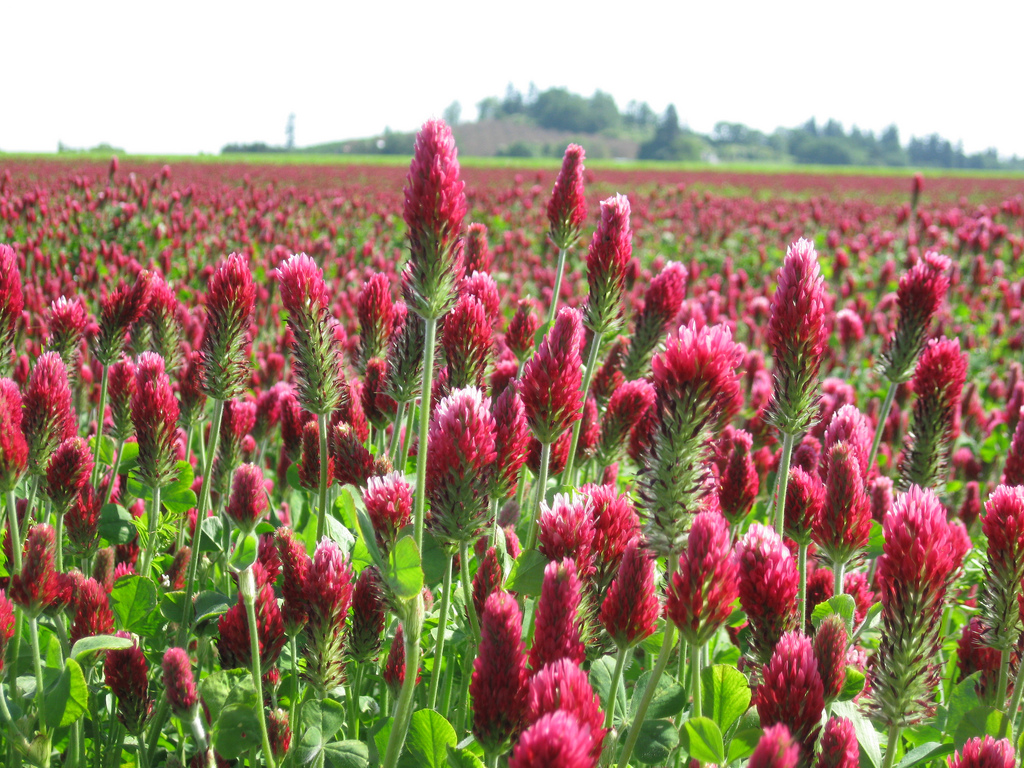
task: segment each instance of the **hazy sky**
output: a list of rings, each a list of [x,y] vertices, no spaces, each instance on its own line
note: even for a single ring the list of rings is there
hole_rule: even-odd
[[[488,96],[501,96],[510,82],[525,93],[532,81],[540,90],[561,85],[588,97],[598,88],[612,95],[621,110],[631,100],[646,101],[659,113],[674,102],[682,121],[705,133],[719,120],[741,122],[766,131],[832,117],[876,132],[896,122],[903,140],[936,132],[974,152],[994,146],[1004,155],[1023,154],[1020,35],[1024,27],[1024,2],[867,0],[856,2],[700,2],[637,0],[583,3],[554,0],[426,2],[410,0],[264,3],[256,2],[25,2],[0,0],[3,72],[0,102],[0,151],[54,151],[59,141],[76,148],[105,142],[135,153],[216,153],[229,142],[284,143],[288,114],[296,114],[295,137],[298,146],[379,133],[382,129],[411,130],[459,100],[464,119],[476,119],[476,103]]]

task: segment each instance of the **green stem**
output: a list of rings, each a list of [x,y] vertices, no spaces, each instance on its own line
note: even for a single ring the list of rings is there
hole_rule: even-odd
[[[148,752],[143,733],[141,730],[137,735],[137,764],[138,768],[147,768],[150,764],[148,758]]]
[[[613,721],[619,683],[622,676],[626,654],[626,650],[624,646],[619,646],[616,653],[615,665],[612,678],[608,699],[605,705],[606,712],[604,726],[605,729],[611,729]]]
[[[1005,706],[1007,699],[1008,682],[1010,658],[1010,652],[1007,648],[1000,651],[1000,663],[997,686],[995,693],[995,704],[996,708],[1001,710]]]
[[[435,339],[437,322],[436,318],[424,319],[425,327],[424,352],[419,431],[419,441],[417,457],[417,482],[414,499],[414,538],[418,549],[422,552],[425,509],[425,489],[431,397]]]
[[[533,506],[534,513],[529,522],[529,531],[526,550],[535,549],[540,515],[540,506],[545,497],[545,487],[547,483],[551,449],[551,443],[541,443],[540,463],[536,486],[535,500]]]
[[[56,519],[54,528],[55,540],[55,565],[58,572],[64,572],[63,553],[63,530],[64,514],[60,512],[55,515]]]
[[[351,732],[350,737],[355,740],[359,740],[360,724],[359,699],[362,688],[363,670],[363,666],[358,666],[355,671],[353,680],[349,687],[347,697],[349,701],[350,707]]]
[[[406,663],[406,672],[404,681],[395,706],[395,715],[381,768],[396,768],[400,756],[403,750],[413,711],[415,687],[420,657],[420,637],[424,614],[424,606],[422,594],[418,594],[410,603],[405,604],[404,640]],[[429,406],[429,393],[426,401]]]
[[[691,698],[692,704],[691,713],[691,717],[702,717],[701,688],[701,647],[696,644],[691,644],[690,648],[691,660]]]
[[[1017,711],[1020,705],[1022,694],[1024,694],[1024,663],[1019,664],[1017,675],[1015,679],[1014,690],[1010,704],[1007,710],[1008,718],[1004,722],[1003,731],[1000,737],[1005,737],[1006,733],[1006,726],[1015,724],[1017,717]],[[1017,733],[1016,729],[1012,732]]]
[[[869,473],[873,466],[880,445],[883,432],[898,388],[898,384],[890,381],[884,402],[879,412],[878,419],[871,449],[869,456],[868,467]]]
[[[184,648],[191,623],[192,600],[194,593],[198,564],[202,557],[199,547],[202,528],[209,504],[212,481],[212,464],[217,451],[221,423],[225,401],[215,400],[207,449],[205,457],[203,481],[197,506],[197,518],[191,546],[192,551],[186,583],[186,591],[182,609],[182,622],[179,629],[176,645]]]
[[[806,605],[807,583],[807,556],[809,544],[800,544],[798,548],[798,563],[799,581],[798,604],[798,612],[797,614],[799,622],[798,628],[803,632],[806,622]]]
[[[415,421],[416,410],[410,402],[406,416],[405,438],[402,442],[401,458],[397,469],[404,474],[407,466],[412,439],[413,428]]]
[[[7,727],[7,732],[9,736],[15,743],[18,749],[23,753],[28,751],[30,744],[13,718],[9,710],[6,699],[3,695],[0,695],[0,713]]]
[[[449,714],[451,709],[452,695],[454,687],[456,660],[456,649],[454,645],[447,646],[448,657],[445,664],[445,681],[444,688],[441,699],[441,706],[440,710],[441,714],[450,720]]]
[[[557,309],[563,278],[564,267],[566,259],[567,249],[560,247],[556,270],[555,282],[553,288],[551,305],[549,309],[549,314],[547,320],[549,326],[553,324],[557,313]]]
[[[149,744],[146,757],[149,764],[154,762],[160,738],[160,735],[170,713],[169,705],[166,696],[161,696],[149,726],[150,735]]]
[[[113,479],[117,476],[119,470],[120,462],[123,452],[124,440],[119,440],[115,451],[114,460],[112,465],[111,480],[108,484],[106,489],[103,494],[103,500],[101,506],[105,506],[109,501],[111,496],[114,483]],[[102,475],[100,479],[102,480]]]
[[[834,580],[834,596],[843,595],[845,568],[847,563],[836,563],[833,570]]]
[[[139,575],[145,578],[149,576],[156,550],[157,535],[161,503],[161,487],[157,485],[152,488],[152,500],[148,523],[148,537]],[[199,522],[197,518],[197,527]]]
[[[595,332],[592,336],[589,355],[584,372],[581,386],[582,400],[582,412],[585,412],[587,395],[595,370],[601,344],[601,339],[599,334]],[[567,463],[561,475],[560,485],[565,488],[575,485],[574,471],[576,454],[583,422],[582,417],[574,423]]]
[[[795,439],[794,435],[784,433],[783,442],[783,449],[778,471],[778,489],[775,512],[775,530],[781,538],[784,534],[785,508],[789,470]]]
[[[329,459],[328,454],[328,440],[327,429],[328,415],[321,414],[317,416],[319,436],[320,465],[318,517],[317,522],[316,542],[319,542],[324,536],[327,507],[328,468]]]
[[[393,430],[388,449],[387,454],[391,459],[393,463],[397,463],[399,457],[398,453],[401,428],[406,403],[403,401],[397,403],[397,408],[395,417],[393,421]]]
[[[239,573],[239,588],[247,615],[249,630],[251,658],[251,669],[256,695],[255,715],[259,723],[264,755],[264,764],[270,768],[274,768],[273,754],[270,745],[265,716],[260,653],[260,646],[257,621],[255,609],[256,585],[251,566]]]
[[[445,571],[443,579],[440,609],[435,646],[433,668],[428,696],[427,709],[434,709],[436,701],[446,640],[447,621],[449,610],[454,552],[446,557]],[[467,566],[463,561],[462,568]]]
[[[12,542],[20,542],[21,538],[19,530],[19,525],[17,513],[17,502],[13,489],[6,492],[6,504],[11,535]],[[14,574],[20,573],[22,566],[22,551],[21,547],[11,545],[14,570]]]
[[[36,692],[34,698],[39,716],[40,728],[44,733],[48,730],[45,725],[45,705],[44,682],[42,664],[42,656],[40,650],[37,618],[32,616],[28,618],[30,639],[33,656],[33,663],[36,682]]]
[[[627,768],[648,708],[656,691],[658,682],[667,666],[675,639],[676,626],[669,620],[664,633],[663,643],[654,667],[634,716],[633,721],[622,749],[617,768]]]
[[[472,589],[469,574],[469,545],[467,541],[462,541],[459,548],[460,554],[460,579],[462,584],[463,596],[470,624],[473,634],[473,639],[475,643],[479,642],[481,636],[480,627],[474,604],[472,598]]]
[[[486,768],[497,768],[500,755],[499,753],[493,753],[485,757],[485,764]]]
[[[108,391],[108,375],[109,367],[105,364],[102,369],[100,397],[97,412],[96,443],[94,453],[99,454],[100,444],[102,439],[107,397]],[[97,461],[94,465],[90,483],[94,489],[98,489],[98,485],[100,472],[100,466],[101,462]]]
[[[888,732],[888,739],[886,747],[886,751],[881,768],[892,768],[896,754],[898,750],[901,728],[897,725],[891,725]]]
[[[22,615],[23,611],[19,606],[15,605],[15,631],[9,647],[9,658],[8,671],[11,699],[20,705],[21,697],[17,686],[18,664],[23,627]],[[16,499],[13,490],[9,490],[6,495],[6,503],[12,542],[20,542],[11,546],[13,571],[12,576],[20,573],[22,568],[22,548],[20,544],[21,539],[18,524]]]
[[[490,540],[490,546],[497,546],[497,534],[499,526],[500,498],[492,498],[492,511],[493,525]]]

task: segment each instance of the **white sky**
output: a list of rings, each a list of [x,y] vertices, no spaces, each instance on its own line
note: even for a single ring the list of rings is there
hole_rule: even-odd
[[[1020,36],[1024,26],[1024,2],[1017,0],[962,2],[908,0],[703,2],[517,0],[286,2],[85,2],[0,0],[0,151],[55,151],[58,141],[76,148],[105,142],[134,153],[217,153],[225,143],[262,141],[282,145],[288,114],[295,113],[297,146],[377,134],[385,128],[411,131],[458,100],[464,120],[476,119],[476,103],[488,96],[502,96],[509,82],[525,93],[532,81],[541,90],[559,85],[589,97],[598,88],[613,95],[621,111],[630,100],[646,101],[659,113],[671,102],[691,128],[707,133],[718,120],[741,122],[764,131],[830,117],[877,132],[895,121],[903,142],[935,131],[973,153],[994,146],[1003,155],[1024,155]]]

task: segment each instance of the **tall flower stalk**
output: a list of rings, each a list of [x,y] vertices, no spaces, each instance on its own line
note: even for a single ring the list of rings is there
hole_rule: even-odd
[[[569,144],[564,154],[562,167],[556,179],[548,205],[549,238],[559,251],[554,285],[552,291],[552,298],[547,320],[549,326],[553,324],[558,311],[558,305],[567,253],[569,249],[579,237],[581,228],[586,219],[587,211],[583,180],[585,152],[579,145]]]

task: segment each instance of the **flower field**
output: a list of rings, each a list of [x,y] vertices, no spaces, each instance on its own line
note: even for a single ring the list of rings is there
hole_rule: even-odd
[[[570,144],[560,170],[461,166],[447,125],[427,122],[408,166],[0,159],[0,488],[4,518],[0,594],[0,749],[4,765],[136,766],[525,767],[664,766],[1013,768],[1021,754],[1024,626],[1024,184],[1020,178],[876,176],[588,167],[583,148]]]

